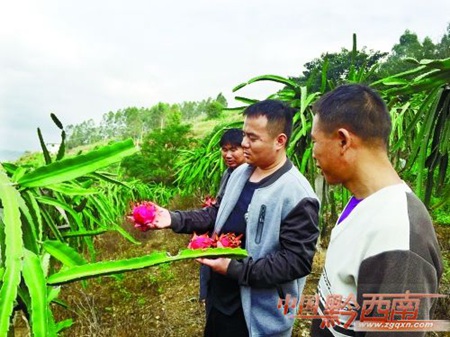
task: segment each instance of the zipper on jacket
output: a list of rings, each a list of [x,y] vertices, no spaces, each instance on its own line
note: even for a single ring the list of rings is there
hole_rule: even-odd
[[[277,286],[276,284],[276,287],[279,297],[281,300],[285,300],[286,297],[284,292],[282,286],[278,284]]]
[[[256,232],[255,243],[259,244],[261,241],[264,224],[266,209],[266,205],[261,205],[260,212],[259,214],[257,228]]]

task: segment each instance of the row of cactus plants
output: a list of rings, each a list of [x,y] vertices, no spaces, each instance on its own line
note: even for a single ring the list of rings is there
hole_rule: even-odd
[[[150,197],[167,202],[167,193],[158,193],[158,186],[146,186],[136,183],[123,183],[109,173],[99,171],[138,151],[131,140],[117,142],[83,154],[66,158],[64,149],[65,133],[60,121],[52,114],[52,118],[61,131],[62,141],[59,153],[53,158],[47,150],[40,130],[39,134],[46,164],[37,168],[0,162],[0,337],[6,336],[11,326],[11,320],[16,310],[23,310],[28,318],[33,336],[57,336],[59,331],[70,326],[73,321],[54,322],[51,303],[59,303],[57,298],[61,289],[60,284],[82,280],[86,278],[125,272],[145,268],[167,262],[207,256],[228,255],[234,257],[246,256],[245,250],[224,248],[195,251],[182,249],[178,255],[172,256],[164,252],[155,252],[134,258],[112,261],[95,261],[94,237],[110,230],[117,231],[134,243],[138,243],[121,225],[131,201]]]
[[[312,155],[312,143],[310,137],[313,115],[310,107],[324,92],[325,88],[334,88],[337,84],[350,83],[364,83],[378,90],[388,104],[393,123],[393,129],[389,143],[391,159],[404,178],[412,184],[416,193],[429,208],[438,208],[447,203],[450,198],[449,178],[450,128],[450,59],[410,61],[416,65],[412,70],[386,77],[371,83],[366,82],[377,68],[377,64],[369,68],[362,68],[351,67],[342,83],[333,83],[327,79],[326,66],[324,66],[322,77],[322,92],[310,92],[307,86],[302,86],[291,79],[275,75],[266,75],[258,76],[235,87],[234,92],[260,81],[269,81],[281,84],[283,88],[266,98],[283,100],[296,109],[293,132],[288,149],[289,157],[311,182],[315,182],[317,190],[322,197],[322,212],[336,216],[337,203],[345,204],[349,196],[347,191],[341,187],[331,187],[318,175]],[[223,167],[218,166],[219,158],[218,150],[216,155],[206,153],[206,149],[218,149],[218,140],[227,124],[213,132],[203,150],[186,151],[181,158],[178,173],[178,180],[181,184],[192,183],[191,177],[199,177],[199,167],[208,168],[208,179],[195,179],[196,186],[217,185]],[[237,96],[235,97],[245,105],[228,110],[243,110],[248,105],[258,101],[255,99]],[[356,39],[354,39],[353,53],[357,53],[356,46]],[[437,202],[432,203],[432,195]]]

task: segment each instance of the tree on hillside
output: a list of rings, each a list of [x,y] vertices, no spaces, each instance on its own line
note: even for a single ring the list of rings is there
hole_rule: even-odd
[[[222,110],[227,107],[228,104],[226,99],[223,95],[222,93],[219,93],[216,99],[211,101],[206,104],[205,108],[205,112],[208,119],[213,119],[218,118],[222,115]]]
[[[406,30],[400,37],[398,43],[394,45],[390,54],[384,63],[383,62],[380,68],[380,75],[384,77],[409,70],[417,66],[413,63],[407,61],[408,58],[412,58],[416,60],[428,59],[445,58],[450,57],[450,24],[449,24],[446,32],[441,39],[441,41],[435,44],[429,36],[425,37],[421,43],[416,33]]]
[[[205,107],[205,111],[207,116],[207,118],[212,119],[219,118],[221,114],[224,107],[220,102],[216,101],[212,101]]]
[[[93,119],[88,120],[76,125],[68,125],[66,128],[66,132],[68,136],[66,144],[67,148],[73,148],[79,146],[90,144],[97,142],[103,139],[99,128],[95,124]]]
[[[154,182],[169,185],[173,183],[175,177],[174,164],[178,151],[190,147],[195,142],[190,133],[191,129],[190,125],[180,123],[180,112],[175,112],[168,119],[168,124],[163,128],[156,128],[145,136],[142,142],[140,153],[128,157],[123,160],[121,164],[127,178],[136,178],[148,183]]]
[[[450,22],[447,27],[446,33],[445,33],[441,39],[441,40],[437,45],[437,57],[443,59],[441,58],[446,58],[450,57]]]
[[[300,77],[290,78],[302,86],[307,86],[310,92],[314,92],[321,91],[322,77],[324,70],[329,83],[325,89],[325,91],[330,90],[330,82],[334,85],[340,84],[346,79],[352,63],[356,70],[363,68],[368,72],[368,70],[387,54],[379,51],[366,51],[365,47],[361,50],[356,52],[354,60],[353,61],[352,51],[343,47],[339,53],[324,53],[319,57],[305,64],[304,67],[306,69]],[[370,81],[377,79],[373,76],[369,80]]]
[[[150,113],[146,116],[146,120],[145,120],[147,127],[148,125],[148,130],[151,130],[163,127],[164,125],[164,120],[169,113],[171,109],[171,108],[170,104],[162,102],[158,102],[158,103],[154,105],[149,109]]]
[[[217,97],[216,96],[216,101],[220,103],[223,107],[227,107],[228,105],[228,103],[225,97],[222,93],[219,93]]]
[[[101,120],[100,126],[102,135],[107,139],[113,139],[120,135],[124,134],[126,128],[126,124],[125,117],[121,110],[115,112],[111,111],[103,115],[102,122]]]
[[[181,103],[180,102],[179,107],[181,112],[182,118],[182,119],[187,120],[193,119],[197,114],[197,102],[191,101],[185,101]]]
[[[223,107],[227,106],[226,98],[220,93],[215,100],[210,98],[195,102],[187,101],[180,104],[172,104],[160,102],[149,108],[128,107],[117,111],[105,113],[98,127],[92,119],[75,125],[69,125],[66,130],[68,134],[67,141],[68,148],[72,148],[83,145],[91,144],[98,141],[111,139],[120,140],[131,137],[138,144],[142,143],[143,136],[153,130],[164,128],[167,124],[179,123],[190,120],[201,115],[206,115],[215,118],[219,116]]]
[[[425,37],[421,43],[416,33],[406,30],[400,37],[398,43],[393,46],[390,53],[371,50],[367,51],[365,46],[362,50],[356,50],[356,44],[355,40],[353,50],[342,48],[340,52],[336,53],[324,53],[318,58],[304,64],[305,69],[301,76],[289,78],[300,85],[308,87],[308,92],[326,91],[330,90],[332,86],[338,85],[348,80],[347,77],[353,66],[356,71],[362,71],[369,75],[364,82],[370,83],[384,77],[414,68],[415,64],[407,61],[408,58],[413,58],[417,60],[426,59],[445,58],[450,56],[450,23],[446,32],[438,43],[435,44],[430,37]],[[378,70],[374,72],[368,72],[377,63],[380,65]],[[326,88],[321,88],[323,77],[327,79]]]
[[[132,138],[135,142],[135,143],[139,142],[146,130],[146,127],[144,123],[146,109],[139,109],[136,107],[130,107],[123,110],[124,117],[126,126],[124,132],[122,136],[124,138]]]

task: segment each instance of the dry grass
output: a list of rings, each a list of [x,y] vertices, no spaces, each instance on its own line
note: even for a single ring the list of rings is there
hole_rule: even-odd
[[[57,321],[67,318],[74,318],[75,324],[61,335],[64,336],[93,336],[98,337],[115,336],[119,337],[132,336],[201,336],[205,322],[203,305],[198,301],[199,265],[194,261],[179,261],[167,266],[160,266],[123,274],[121,278],[107,277],[88,280],[85,288],[80,282],[72,284],[64,285],[60,297],[69,304],[71,310],[55,308]],[[186,246],[190,236],[176,234],[169,230],[142,233],[135,230],[129,225],[124,226],[142,245],[133,245],[114,232],[99,236],[95,244],[98,252],[98,261],[133,257],[159,250],[168,251],[175,255],[179,249]],[[314,260],[313,270],[307,281],[304,294],[311,295],[315,294],[317,285],[325,260],[326,244],[318,250]],[[450,227],[438,227],[437,232],[446,258],[450,260],[449,247]],[[447,319],[450,311],[450,298],[439,300],[436,312],[436,319]],[[310,321],[302,320],[295,323],[293,337],[309,336]],[[169,208],[175,209],[175,203],[181,208],[193,208],[198,200],[177,198]],[[450,287],[448,279],[441,286],[440,293],[448,294]],[[429,333],[429,336],[438,337],[448,336],[445,332],[440,333]]]
[[[204,324],[204,307],[198,300],[198,265],[195,261],[174,262],[170,267],[161,266],[124,274],[122,280],[111,277],[89,280],[86,289],[79,283],[64,285],[61,298],[71,306],[71,311],[57,310],[58,320],[72,316],[75,320],[75,324],[62,335],[65,336],[93,336],[98,337],[115,336],[119,337],[132,336],[201,336]],[[168,231],[140,233],[130,228],[130,233],[143,244],[139,246],[132,245],[115,233],[108,233],[99,237],[96,243],[100,260],[137,256],[157,250],[167,250],[175,254],[180,247],[185,247],[189,239],[187,235],[178,235]],[[325,259],[325,250],[320,248],[314,259],[313,271],[308,278],[304,294],[311,295],[315,294],[316,288]],[[310,321],[302,320],[295,323],[293,337],[309,336]],[[439,301],[436,319],[448,319],[449,298]],[[448,291],[448,284],[442,284],[441,293]],[[446,336],[446,333],[430,333],[429,336]],[[439,235],[450,234],[439,231]]]
[[[80,283],[76,283],[64,286],[62,297],[72,308],[72,312],[59,310],[60,319],[75,315],[76,323],[64,333],[64,336],[193,336],[201,334],[204,320],[203,315],[203,306],[197,301],[198,283],[198,265],[193,261],[173,263],[170,267],[161,266],[123,274],[121,278],[110,277],[90,280],[84,289]],[[134,257],[158,250],[168,250],[175,254],[179,247],[187,246],[188,237],[174,234],[170,231],[160,231],[149,233],[136,233],[136,237],[142,242],[142,246],[132,246],[115,233],[104,234],[96,244],[99,254],[99,260],[103,260]]]
[[[243,118],[241,114],[234,111],[230,111],[228,112],[224,112],[220,118],[216,119],[207,119],[204,117],[199,117],[189,122],[193,126],[192,131],[196,138],[202,139],[208,135],[217,125],[224,123],[243,121]]]
[[[156,267],[124,274],[122,280],[111,277],[89,280],[85,289],[80,282],[63,286],[61,298],[70,306],[72,310],[57,309],[57,320],[73,317],[75,321],[74,325],[63,333],[63,336],[94,336],[98,337],[109,336],[201,336],[205,322],[203,304],[198,301],[199,267],[195,261],[174,262],[170,267]],[[174,255],[180,247],[185,247],[189,239],[187,235],[177,235],[170,231],[162,231],[142,233],[130,230],[134,237],[141,242],[141,246],[133,246],[116,233],[103,234],[96,242],[99,260],[104,260],[134,257],[157,250],[168,250]],[[314,294],[324,257],[324,252],[316,254],[313,273],[309,276],[305,290],[305,294]],[[307,336],[306,332],[309,331],[310,322],[296,322],[294,336]]]

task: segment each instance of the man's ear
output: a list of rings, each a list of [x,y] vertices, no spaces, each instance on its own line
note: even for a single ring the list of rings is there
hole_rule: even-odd
[[[286,134],[282,133],[276,137],[276,145],[280,147],[286,147],[287,143],[287,138]]]
[[[337,133],[340,144],[341,154],[342,154],[349,149],[353,140],[352,137],[351,133],[346,129],[345,128],[341,128],[337,130]]]

